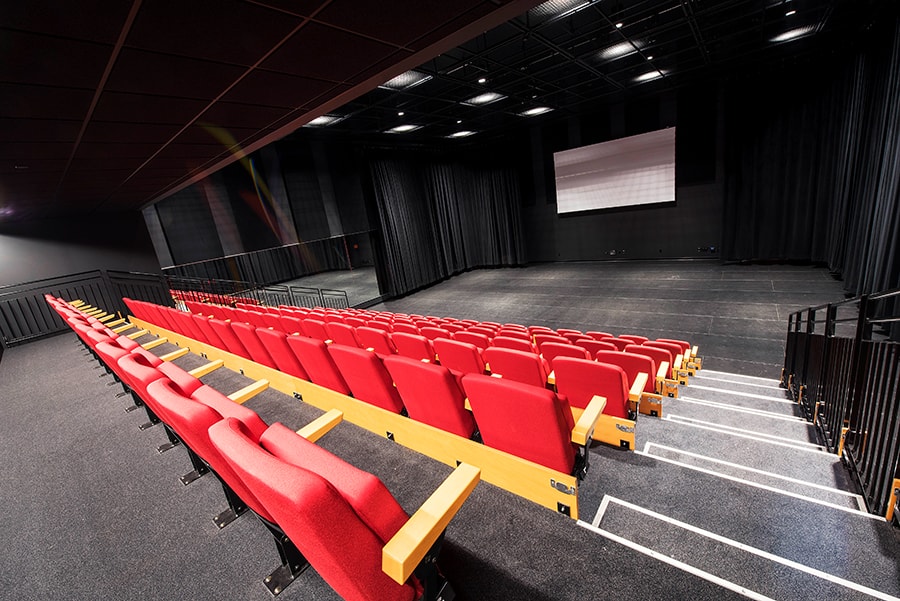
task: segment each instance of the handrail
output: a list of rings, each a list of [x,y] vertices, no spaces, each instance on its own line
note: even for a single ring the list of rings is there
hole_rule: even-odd
[[[900,288],[857,297],[793,312],[789,317],[782,382],[801,406],[828,448],[842,457],[862,491],[870,512],[896,519],[897,497],[892,492],[900,476],[900,403],[900,387],[895,385],[900,369],[900,328],[894,327],[875,335],[873,326],[900,323],[900,303],[881,303],[887,299],[900,298]],[[853,308],[856,315],[840,317],[838,312]],[[852,332],[838,330],[838,324],[846,331],[855,322]]]

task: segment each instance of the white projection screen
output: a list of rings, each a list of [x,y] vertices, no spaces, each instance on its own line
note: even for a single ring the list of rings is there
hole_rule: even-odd
[[[675,201],[675,126],[652,132],[554,153],[555,176],[557,197],[557,210],[559,214]]]

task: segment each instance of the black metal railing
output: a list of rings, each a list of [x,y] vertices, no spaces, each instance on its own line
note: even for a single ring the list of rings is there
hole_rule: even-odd
[[[896,505],[895,489],[900,478],[900,338],[897,326],[900,322],[900,290],[862,296],[837,303],[813,307],[790,314],[782,382],[801,405],[827,447],[840,455],[856,479],[870,512],[882,515],[897,514],[890,505]]]
[[[164,280],[159,274],[144,274],[114,271],[95,270],[0,287],[0,342],[5,348],[57,333],[70,330],[56,312],[51,309],[44,299],[44,294],[49,294],[69,300],[80,299],[93,306],[99,307],[109,312],[125,312],[126,308],[122,302],[123,296],[164,304],[171,305],[172,301]]]

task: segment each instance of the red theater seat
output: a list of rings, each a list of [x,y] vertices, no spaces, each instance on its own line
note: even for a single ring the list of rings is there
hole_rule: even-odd
[[[475,431],[475,423],[470,412],[465,409],[465,398],[456,378],[446,367],[423,362],[400,356],[394,356],[385,358],[384,363],[396,385],[410,418],[415,420],[466,438],[471,438]]]
[[[383,357],[398,353],[392,341],[389,333],[384,330],[365,326],[361,326],[356,329],[356,334],[361,347],[366,349],[370,349],[383,358]]]
[[[291,335],[286,339],[289,346],[305,371],[308,375],[311,382],[345,395],[351,395],[350,390],[327,350],[327,346],[323,341],[308,337]]]
[[[398,354],[407,357],[418,360],[426,360],[431,362],[435,362],[435,352],[431,341],[423,336],[395,331],[392,336],[392,340],[397,349]]]
[[[393,380],[380,359],[375,353],[360,348],[336,344],[328,345],[328,352],[337,366],[352,393],[353,397],[392,412],[399,413],[403,412],[404,406],[399,393],[393,384]]]
[[[491,340],[487,335],[469,330],[462,330],[454,334],[453,339],[462,342],[474,345],[480,349],[484,349],[491,345]]]
[[[309,377],[293,351],[287,344],[287,334],[281,331],[272,329],[258,328],[256,333],[261,343],[266,349],[269,355],[272,359],[277,369],[285,373],[309,381]]]
[[[499,374],[502,378],[539,387],[546,387],[549,370],[546,360],[533,352],[517,350],[494,346],[485,350],[482,356],[490,368],[492,374]]]
[[[260,340],[256,332],[258,327],[245,323],[238,322],[231,324],[232,330],[240,340],[242,345],[250,355],[251,360],[255,362],[274,369],[278,369],[275,363]]]
[[[571,344],[566,344],[551,342],[545,342],[541,347],[541,355],[549,362],[551,369],[555,369],[555,359],[558,357],[571,357],[592,360],[591,354],[585,348]]]
[[[480,349],[475,345],[455,340],[440,338],[433,341],[433,345],[441,365],[448,368],[458,377],[468,373],[485,373],[485,364]]]

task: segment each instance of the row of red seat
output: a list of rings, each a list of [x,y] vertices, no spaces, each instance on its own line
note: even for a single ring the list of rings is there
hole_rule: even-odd
[[[507,379],[501,385],[506,395],[519,398],[520,411],[502,417],[526,424],[522,427],[540,435],[507,439],[505,432],[508,426],[486,427],[482,425],[497,422],[488,415],[492,408],[474,399],[468,384],[485,374],[455,372],[443,365],[397,354],[382,355],[360,347],[325,341],[296,333],[289,335],[273,328],[258,327],[242,322],[227,322],[131,299],[123,299],[137,317],[261,364],[395,413],[404,413],[415,420],[463,437],[480,440],[488,445],[568,474],[584,474],[585,445],[572,443],[574,420],[570,405],[584,411],[601,386],[605,391],[607,405],[616,404],[614,414],[625,414],[628,394],[624,372],[620,369],[588,361],[590,367],[613,375],[600,383],[593,377],[574,376],[565,380],[571,383],[569,395],[557,395],[543,387],[536,388]],[[222,344],[203,336],[203,323],[212,326]],[[435,342],[459,345],[465,344],[442,339]],[[468,397],[471,411],[465,407]]]
[[[267,425],[255,412],[234,402],[175,365],[161,360],[127,337],[118,334],[66,302],[48,295],[47,299],[85,343],[166,427],[174,443],[181,443],[189,450],[196,472],[211,471],[220,479],[230,507],[216,518],[221,527],[249,507],[275,535],[284,564],[265,581],[275,595],[309,564],[346,600],[401,599],[437,599],[446,591],[434,563],[436,548],[422,558],[416,575],[389,576],[382,570],[383,552],[410,518],[378,478],[356,468],[280,424]],[[478,472],[470,466],[463,466],[456,489],[467,496],[477,480]]]

